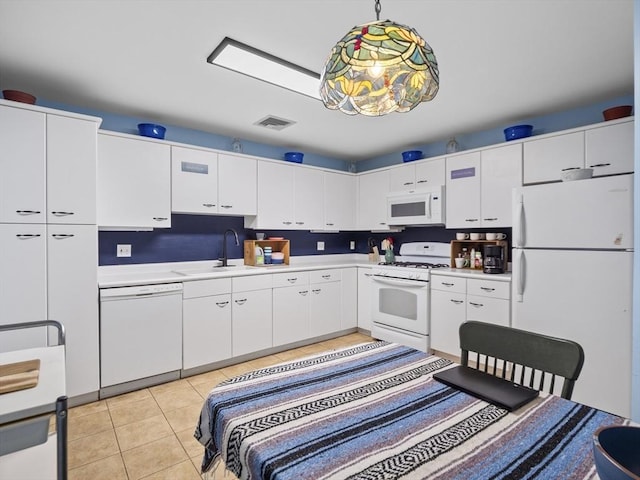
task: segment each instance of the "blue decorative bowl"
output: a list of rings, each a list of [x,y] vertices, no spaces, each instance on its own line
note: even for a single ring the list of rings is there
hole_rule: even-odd
[[[160,125],[148,123],[138,123],[138,128],[140,135],[148,137],[160,139],[164,139],[165,135],[166,129],[165,127]]]
[[[404,162],[408,162],[420,159],[422,158],[422,151],[418,151],[417,150],[413,151],[408,151],[402,152],[403,163]]]
[[[528,137],[532,135],[533,125],[515,125],[517,126],[512,126],[505,129],[504,130],[505,137],[506,141],[514,140]]]
[[[287,161],[297,163],[302,163],[304,154],[300,152],[286,152],[284,155],[284,159]]]
[[[628,426],[610,426],[600,428],[594,433],[593,442],[593,452],[597,472],[601,480],[637,480],[640,476],[640,427]]]

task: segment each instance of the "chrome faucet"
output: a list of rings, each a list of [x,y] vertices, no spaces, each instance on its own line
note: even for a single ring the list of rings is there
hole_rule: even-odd
[[[223,239],[223,251],[222,258],[220,259],[222,262],[222,266],[227,266],[227,260],[228,262],[227,253],[227,240],[226,242],[227,233],[231,233],[234,235],[235,241],[235,245],[239,247],[239,241],[237,232],[233,229],[228,229],[224,232]]]

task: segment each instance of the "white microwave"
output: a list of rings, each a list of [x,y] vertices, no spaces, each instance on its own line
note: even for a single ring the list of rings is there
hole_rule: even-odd
[[[440,186],[433,189],[420,191],[412,193],[392,194],[387,197],[387,223],[392,226],[425,225],[443,225],[445,222],[445,207],[444,186]]]

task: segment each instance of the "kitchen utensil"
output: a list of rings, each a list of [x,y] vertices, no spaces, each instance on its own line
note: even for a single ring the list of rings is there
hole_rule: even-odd
[[[3,95],[5,99],[18,102],[30,104],[35,104],[36,100],[36,97],[28,93],[16,90],[3,90]]]
[[[459,240],[464,240],[469,239],[469,235],[468,233],[458,232],[460,233],[456,233],[456,239]]]
[[[287,161],[297,163],[302,163],[304,154],[301,152],[286,152],[284,155],[284,159]]]
[[[408,162],[420,159],[422,158],[423,151],[413,150],[411,151],[406,151],[402,152],[402,153],[403,162]]]
[[[486,239],[489,240],[502,240],[506,239],[506,234],[502,233],[486,233]]]
[[[620,106],[612,107],[603,111],[603,116],[606,122],[608,121],[625,117],[630,116],[632,111],[632,106],[628,105],[623,105],[625,106]]]
[[[594,434],[593,441],[593,452],[597,473],[601,480],[635,480],[640,478],[640,427],[634,426],[623,426],[617,425],[599,428]]]
[[[509,141],[517,139],[524,138],[531,136],[533,128],[533,125],[514,125],[516,126],[507,127],[504,131],[506,141]]]
[[[138,129],[141,136],[152,137],[150,138],[165,139],[166,128],[160,125],[148,123],[138,123]]]
[[[572,181],[592,178],[593,172],[593,168],[574,168],[572,169],[566,169],[561,172],[561,181]]]

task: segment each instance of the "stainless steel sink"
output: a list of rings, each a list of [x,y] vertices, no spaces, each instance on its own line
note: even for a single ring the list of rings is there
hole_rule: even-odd
[[[181,275],[185,276],[198,275],[221,272],[234,271],[238,271],[246,269],[251,268],[250,266],[242,265],[231,265],[227,266],[217,266],[186,268],[184,269],[172,270],[172,272]]]

